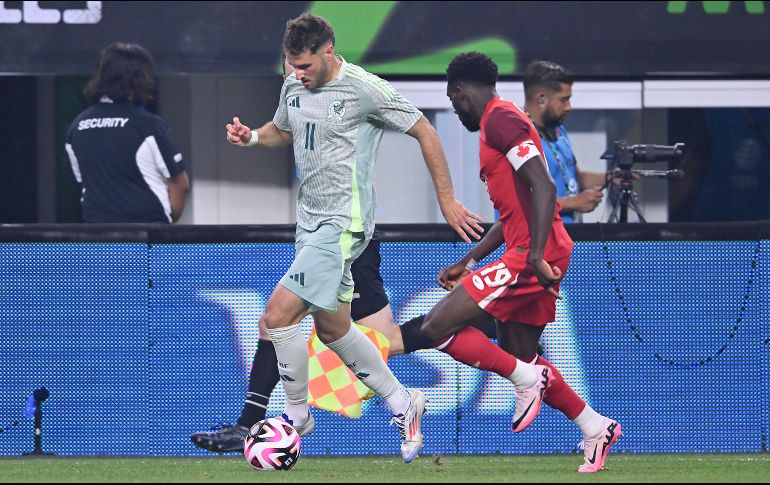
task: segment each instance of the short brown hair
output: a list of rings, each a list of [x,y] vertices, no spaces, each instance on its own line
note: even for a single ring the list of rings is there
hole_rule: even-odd
[[[572,74],[561,66],[553,62],[540,60],[535,60],[529,64],[526,69],[523,81],[526,99],[530,99],[533,90],[538,87],[544,87],[550,91],[557,92],[561,90],[563,84],[572,85],[574,81]]]
[[[322,17],[307,13],[287,22],[284,37],[284,49],[292,55],[298,56],[308,49],[313,55],[323,46],[330,42],[334,45],[335,39],[333,27]]]

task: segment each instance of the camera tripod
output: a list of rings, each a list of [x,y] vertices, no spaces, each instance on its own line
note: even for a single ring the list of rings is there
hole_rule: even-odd
[[[634,190],[631,176],[625,177],[623,173],[620,185],[620,192],[617,199],[611,203],[611,208],[610,215],[607,221],[609,223],[624,223],[628,222],[628,210],[631,209],[638,217],[640,223],[647,223],[638,204],[638,195]]]
[[[676,180],[680,179],[684,176],[684,172],[680,170],[643,170],[621,169],[619,171],[613,172],[608,172],[608,181],[606,186],[610,186],[612,178],[620,178],[620,192],[616,200],[611,203],[611,210],[607,223],[624,223],[628,222],[628,210],[631,209],[638,217],[640,223],[647,223],[638,204],[638,194],[634,191],[633,182],[634,178],[662,178],[672,180]]]

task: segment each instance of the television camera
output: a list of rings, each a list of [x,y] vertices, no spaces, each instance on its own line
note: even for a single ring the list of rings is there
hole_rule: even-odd
[[[612,180],[619,179],[614,200],[611,198],[611,211],[608,222],[628,222],[628,208],[637,214],[640,222],[646,222],[638,205],[638,195],[634,190],[633,181],[640,178],[663,178],[669,180],[678,180],[684,177],[684,172],[678,169],[668,170],[641,170],[632,168],[635,163],[650,163],[666,161],[680,162],[685,148],[685,143],[677,143],[671,146],[647,144],[628,145],[625,141],[615,141],[612,149],[605,152],[600,158],[610,161],[606,184],[604,188],[613,186]]]

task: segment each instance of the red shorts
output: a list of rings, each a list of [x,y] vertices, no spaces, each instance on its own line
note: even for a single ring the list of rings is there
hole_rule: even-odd
[[[512,322],[544,327],[555,320],[556,298],[537,282],[537,278],[526,268],[526,260],[521,261],[504,258],[487,265],[465,276],[461,282],[472,299],[485,311],[502,322]],[[571,259],[567,256],[550,262],[551,266],[557,266],[565,276]],[[560,284],[552,287],[558,291]]]

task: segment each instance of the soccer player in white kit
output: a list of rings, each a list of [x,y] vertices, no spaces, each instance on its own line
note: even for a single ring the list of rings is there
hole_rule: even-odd
[[[374,228],[374,168],[378,146],[385,126],[417,138],[433,180],[441,210],[448,223],[469,243],[468,233],[476,239],[483,230],[479,225],[480,217],[469,211],[455,198],[447,163],[436,132],[421,112],[383,80],[334,54],[334,29],[322,18],[308,13],[288,21],[284,37],[286,59],[296,72],[284,82],[276,113],[272,121],[253,131],[235,118],[227,127],[227,140],[235,145],[273,148],[293,144],[300,180],[297,202],[297,220],[295,260],[272,294],[262,318],[275,347],[280,377],[286,393],[287,405],[282,418],[304,435],[312,431],[314,422],[308,406],[308,353],[306,341],[299,330],[299,323],[309,311],[313,316],[319,338],[334,351],[359,379],[387,402],[400,433],[402,457],[409,464],[424,445],[421,424],[426,399],[421,391],[404,387],[394,376],[373,345],[350,321],[350,303],[354,294],[350,266],[367,245]]]

